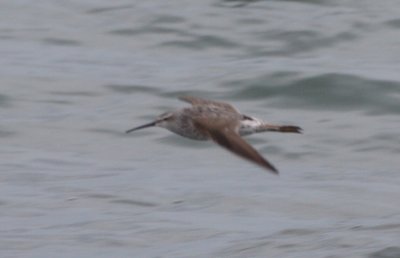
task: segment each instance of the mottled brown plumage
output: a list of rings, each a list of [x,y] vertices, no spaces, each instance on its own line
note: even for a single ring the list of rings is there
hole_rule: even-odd
[[[188,96],[178,98],[193,105],[174,112],[165,113],[159,116],[155,121],[126,131],[127,133],[148,127],[155,126],[163,127],[181,136],[196,140],[212,140],[219,145],[237,155],[262,167],[276,174],[278,173],[277,169],[257,152],[253,147],[244,140],[241,136],[259,132],[270,131],[282,132],[301,133],[301,128],[297,126],[285,125],[274,125],[268,124],[256,118],[241,114],[236,108],[227,103]]]

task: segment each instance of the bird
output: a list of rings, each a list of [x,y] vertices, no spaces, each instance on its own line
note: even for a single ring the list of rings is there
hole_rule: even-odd
[[[291,125],[277,125],[267,123],[257,118],[243,114],[237,109],[229,103],[190,96],[182,96],[178,98],[192,105],[191,106],[170,112],[166,112],[160,115],[152,122],[127,130],[126,133],[130,133],[142,129],[152,127],[159,127],[164,128],[178,135],[194,140],[204,141],[211,140],[231,152],[249,161],[254,163],[275,174],[279,173],[277,169],[255,149],[241,137],[256,133],[272,131],[272,132],[291,133],[302,133],[302,127]]]

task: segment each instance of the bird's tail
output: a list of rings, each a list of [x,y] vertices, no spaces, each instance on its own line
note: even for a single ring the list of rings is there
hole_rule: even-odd
[[[265,131],[270,131],[286,133],[302,133],[302,128],[301,128],[297,126],[287,125],[276,125],[264,124],[264,125],[260,127],[258,131],[260,132]]]
[[[301,128],[297,126],[285,125],[281,126],[279,126],[279,132],[288,133],[302,133],[302,128]]]

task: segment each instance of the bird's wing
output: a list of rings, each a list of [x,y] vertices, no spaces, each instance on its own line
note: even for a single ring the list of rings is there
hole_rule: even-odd
[[[194,122],[199,127],[204,131],[208,133],[210,137],[214,142],[235,154],[241,157],[259,165],[274,173],[274,174],[278,174],[278,170],[270,163],[265,159],[248,143],[235,132],[233,124],[226,123],[222,120],[202,118],[196,118]]]
[[[190,96],[182,96],[178,98],[181,100],[187,102],[194,106],[201,105],[212,105],[222,109],[226,111],[237,113],[239,113],[239,111],[234,107],[228,103],[211,100],[208,100],[196,97]]]

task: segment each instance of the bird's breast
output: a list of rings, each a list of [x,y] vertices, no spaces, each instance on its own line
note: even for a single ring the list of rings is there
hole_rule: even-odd
[[[195,124],[194,121],[191,116],[183,115],[179,116],[175,122],[175,123],[171,124],[167,129],[174,133],[184,137],[187,138],[194,140],[199,140],[204,141],[209,139],[209,136],[207,132]]]

